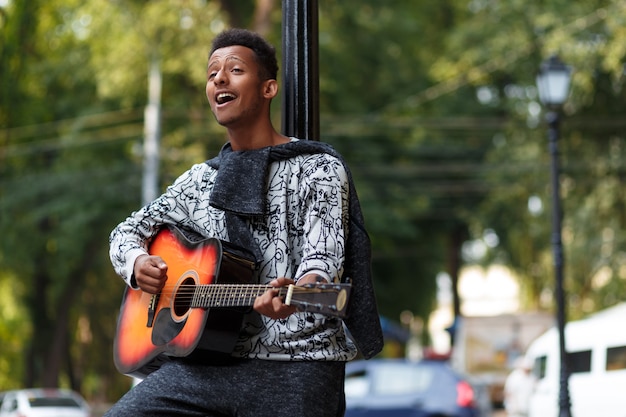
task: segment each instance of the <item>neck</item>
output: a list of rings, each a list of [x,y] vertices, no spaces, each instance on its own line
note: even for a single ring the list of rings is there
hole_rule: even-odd
[[[270,123],[264,126],[248,126],[239,128],[235,127],[228,127],[228,138],[234,151],[250,150],[273,146],[288,142],[289,138],[278,133]]]

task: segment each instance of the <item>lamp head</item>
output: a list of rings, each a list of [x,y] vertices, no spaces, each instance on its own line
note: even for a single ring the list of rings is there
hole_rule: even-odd
[[[571,78],[572,68],[561,61],[557,55],[553,55],[541,64],[536,80],[540,101],[546,106],[553,109],[559,108],[563,105],[567,98],[569,93],[569,87]]]

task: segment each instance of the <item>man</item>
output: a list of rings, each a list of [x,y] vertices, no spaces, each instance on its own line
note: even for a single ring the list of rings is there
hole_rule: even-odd
[[[257,255],[258,267],[255,273],[260,283],[274,287],[255,299],[252,311],[245,315],[234,347],[227,357],[199,348],[189,356],[168,361],[125,395],[106,415],[111,416],[178,416],[299,417],[342,416],[345,408],[343,384],[345,362],[357,356],[357,345],[366,359],[381,351],[382,339],[369,276],[369,242],[363,228],[360,210],[349,172],[338,154],[325,144],[282,136],[273,128],[270,118],[270,102],[278,93],[275,49],[259,36],[246,30],[232,29],[219,34],[213,42],[207,69],[206,94],[216,121],[227,129],[228,142],[217,157],[192,167],[175,181],[164,194],[126,219],[110,234],[111,259],[115,269],[131,287],[153,294],[159,293],[168,278],[168,265],[162,258],[148,254],[149,243],[165,225],[173,225],[206,237],[213,237],[245,247]],[[341,320],[307,312],[298,312],[278,295],[277,287],[343,280],[354,273],[348,327],[356,344],[347,335]]]
[[[508,417],[524,417],[528,415],[529,403],[535,384],[535,379],[532,373],[532,363],[526,357],[518,357],[515,362],[515,368],[507,377],[504,388],[504,405]]]

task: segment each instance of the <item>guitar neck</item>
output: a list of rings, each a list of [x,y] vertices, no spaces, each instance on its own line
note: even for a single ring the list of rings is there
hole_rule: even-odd
[[[308,284],[304,286],[291,285],[277,288],[267,285],[241,284],[205,284],[203,285],[191,285],[180,288],[176,297],[176,303],[192,308],[235,307],[249,307],[254,305],[254,300],[268,290],[273,288],[278,291],[278,296],[282,298],[285,304],[295,306],[301,311],[307,311],[345,318],[348,297],[351,289],[350,284]]]
[[[248,307],[253,305],[256,298],[272,287],[268,285],[234,284],[211,284],[207,285],[195,285],[194,288],[191,303],[191,308],[231,307]],[[280,296],[284,296],[287,292],[286,288],[278,288]]]

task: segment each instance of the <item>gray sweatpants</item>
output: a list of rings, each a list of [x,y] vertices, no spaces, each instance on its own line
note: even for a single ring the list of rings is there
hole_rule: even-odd
[[[205,365],[182,360],[175,360],[165,364],[128,392],[106,413],[104,417],[156,417],[160,416],[211,417],[342,417],[345,411],[344,383],[345,363],[320,361],[294,362],[255,360],[241,360],[219,365]]]

